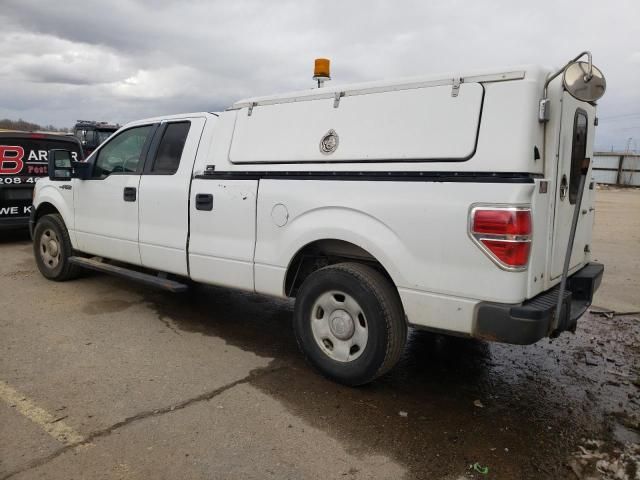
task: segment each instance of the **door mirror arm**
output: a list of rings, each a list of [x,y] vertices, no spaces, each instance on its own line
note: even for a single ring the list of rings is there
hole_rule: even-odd
[[[93,169],[93,162],[87,161],[81,162],[72,162],[73,172],[73,178],[77,178],[82,180],[86,180],[91,178]]]

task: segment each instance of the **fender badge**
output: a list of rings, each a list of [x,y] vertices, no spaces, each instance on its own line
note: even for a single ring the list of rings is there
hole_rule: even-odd
[[[322,154],[327,155],[332,154],[338,148],[339,142],[339,137],[335,130],[331,129],[322,137],[319,146],[320,150]]]

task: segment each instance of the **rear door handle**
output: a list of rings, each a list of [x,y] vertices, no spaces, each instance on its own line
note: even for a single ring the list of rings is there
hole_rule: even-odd
[[[123,197],[124,201],[131,202],[135,202],[136,200],[136,195],[137,191],[135,187],[125,187],[123,193]]]
[[[196,194],[196,209],[198,210],[209,211],[213,210],[213,194]]]

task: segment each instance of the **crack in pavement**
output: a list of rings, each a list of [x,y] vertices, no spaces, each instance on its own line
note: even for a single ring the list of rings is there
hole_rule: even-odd
[[[139,421],[177,411],[183,409],[199,402],[208,401],[221,394],[239,385],[248,383],[255,379],[283,370],[285,366],[252,370],[247,376],[213,390],[172,405],[158,409],[144,411],[114,424],[104,429],[93,432],[81,441],[69,444],[55,451],[49,455],[32,461],[23,467],[8,474],[0,478],[0,480],[7,480],[15,476],[48,463],[66,452],[76,448],[89,445],[95,440],[109,435],[120,428],[130,425]]]

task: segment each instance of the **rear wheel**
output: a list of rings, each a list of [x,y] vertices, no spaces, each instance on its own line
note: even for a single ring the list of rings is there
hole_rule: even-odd
[[[372,267],[355,263],[343,263],[322,268],[309,276],[300,288],[296,300],[294,316],[294,326],[298,344],[311,364],[327,377],[348,385],[359,385],[367,383],[384,374],[394,366],[400,357],[406,341],[407,328],[401,303],[396,289],[386,277]]]
[[[43,276],[49,279],[57,281],[63,281],[72,279],[78,276],[78,267],[69,263],[69,258],[73,255],[73,251],[67,230],[62,217],[58,214],[49,214],[43,216],[38,220],[34,230],[34,241],[33,245],[36,262],[39,270]]]

